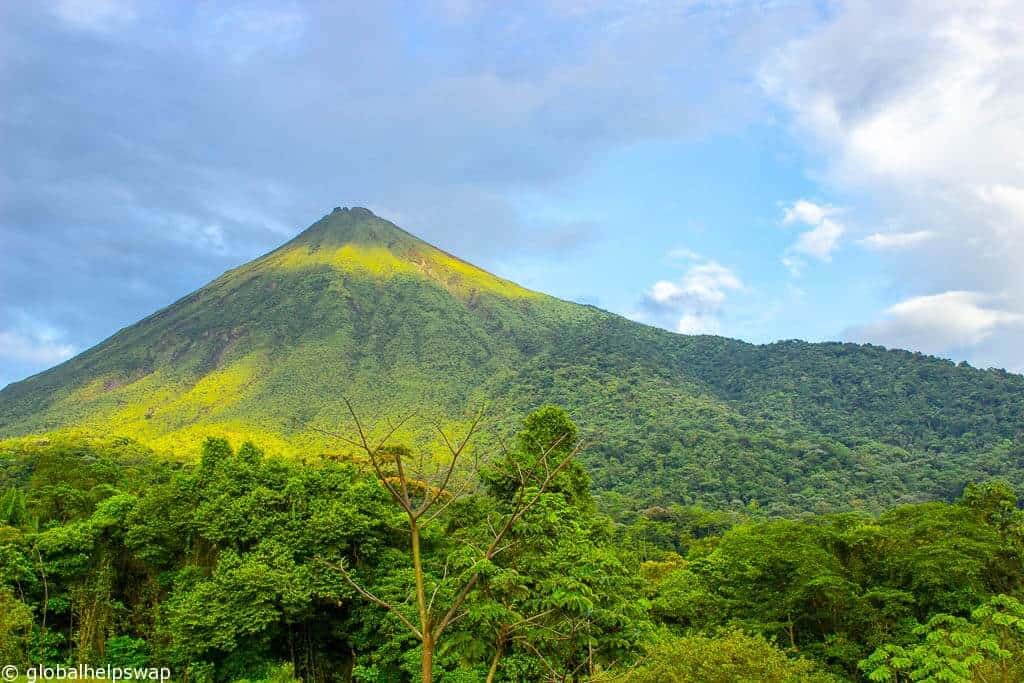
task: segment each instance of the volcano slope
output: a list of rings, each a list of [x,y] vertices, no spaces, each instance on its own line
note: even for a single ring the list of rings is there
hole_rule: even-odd
[[[310,454],[339,448],[336,441],[309,426],[336,429],[347,421],[346,396],[366,418],[389,419],[413,410],[451,422],[484,404],[505,428],[538,404],[561,403],[587,431],[594,444],[584,456],[596,488],[607,506],[633,508],[678,503],[762,507],[775,514],[880,507],[906,501],[954,497],[968,481],[1000,476],[1024,485],[1024,377],[997,370],[980,370],[936,358],[872,346],[791,341],[759,346],[720,337],[679,335],[520,287],[432,246],[363,208],[336,209],[277,250],[228,272],[202,288],[62,364],[0,390],[0,438],[68,431],[92,437],[128,437],[164,452],[190,457],[207,434],[252,440],[273,451]]]

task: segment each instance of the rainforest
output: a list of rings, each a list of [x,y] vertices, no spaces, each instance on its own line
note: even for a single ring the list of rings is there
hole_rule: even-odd
[[[429,245],[364,208],[337,208],[287,243],[51,369],[0,390],[0,661],[17,665],[167,667],[181,681],[907,681],[1015,681],[1024,679],[1024,406],[1024,377],[877,346],[790,341],[758,346],[720,337],[678,335],[520,287]]]
[[[430,676],[442,681],[774,681],[1019,680],[1024,673],[1023,516],[1013,486],[997,480],[969,484],[954,500],[905,504],[881,510],[774,516],[753,505],[738,509],[675,503],[612,517],[597,504],[575,446],[579,431],[563,410],[547,405],[528,415],[501,456],[476,472],[479,486],[439,498],[436,515],[418,531],[417,562],[411,554],[408,519],[385,485],[397,480],[393,465],[380,480],[359,458],[283,458],[265,454],[257,445],[210,438],[189,458],[169,461],[131,439],[33,438],[4,442],[0,475],[0,654],[5,662],[169,667],[177,680],[310,680],[399,681],[425,678],[415,594],[420,577],[430,620],[458,608],[434,642]],[[517,510],[517,499],[524,490],[532,501],[489,557],[484,548]],[[549,481],[522,479],[522,472],[553,456],[563,465]]]

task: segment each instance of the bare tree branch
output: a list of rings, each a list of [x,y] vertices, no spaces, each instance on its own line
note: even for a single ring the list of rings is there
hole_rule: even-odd
[[[512,509],[516,510],[511,514],[486,551],[483,559],[490,561],[499,550],[504,537],[519,519],[529,511],[541,498],[554,478],[568,465],[584,446],[583,442],[579,442],[559,463],[554,469],[547,469],[547,474],[536,492],[528,502],[519,504]],[[464,602],[478,582],[481,576],[480,572],[474,572],[456,595],[447,613],[437,624],[433,632],[433,636],[435,640],[439,637],[455,617]],[[546,458],[553,450],[567,435],[563,434],[547,449],[542,457]],[[517,500],[521,501],[523,497],[523,487],[517,494]]]
[[[362,450],[362,444],[347,437],[341,434],[320,428],[310,423],[299,422],[305,427],[311,430],[330,437],[335,438],[361,450]]]
[[[396,467],[396,471],[399,479],[400,487],[400,491],[403,497],[404,505],[408,512],[412,510],[412,504],[409,493],[406,476],[404,471],[401,454],[397,450],[393,450],[392,454]],[[415,514],[413,511],[409,514]]]
[[[448,574],[449,566],[448,562],[446,561],[443,567],[442,577],[440,581],[436,582],[427,607],[428,614],[432,611],[434,601],[440,587],[447,578]]]
[[[371,593],[354,580],[344,566],[328,562],[320,557],[315,558],[329,568],[338,572],[345,580],[350,585],[361,595],[368,600],[392,613],[415,635],[422,640],[422,632],[411,623],[402,613],[389,603],[379,598]]]
[[[464,493],[472,486],[472,482],[467,479],[460,488],[458,492],[449,496],[447,501],[437,509],[421,523],[421,528],[424,528],[439,517],[452,503],[461,498]]]
[[[391,495],[408,514],[412,514],[412,509],[406,495],[404,477],[401,478],[403,491],[397,490],[384,474],[378,461],[377,457],[381,449],[399,428],[411,419],[416,413],[409,413],[397,423],[391,426],[388,432],[376,447],[372,447],[355,410],[349,399],[343,395],[343,400],[346,405],[356,427],[359,438],[358,447],[365,451],[378,478]]]
[[[550,672],[552,677],[550,680],[557,681],[559,677],[557,671],[539,651],[533,644],[528,641],[520,641],[527,647],[540,659]]]
[[[445,491],[459,459],[467,445],[470,443],[482,420],[484,413],[482,408],[471,423],[467,433],[457,446],[453,445],[441,426],[436,422],[431,423],[442,439],[449,452],[449,461],[447,469],[440,484],[436,487],[437,493],[433,496],[427,496],[416,511],[416,517],[421,516],[431,508]]]

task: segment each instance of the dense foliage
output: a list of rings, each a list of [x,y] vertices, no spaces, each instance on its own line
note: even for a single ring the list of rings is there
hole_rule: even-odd
[[[1024,377],[871,346],[786,342],[760,346],[714,337],[689,337],[647,327],[591,307],[565,302],[515,286],[436,249],[362,209],[336,210],[280,249],[239,268],[58,367],[0,391],[0,437],[73,429],[92,435],[120,434],[177,457],[193,455],[208,435],[258,442],[271,453],[314,455],[333,444],[307,426],[334,427],[344,416],[343,393],[367,415],[395,415],[426,404],[449,416],[489,403],[497,415],[519,415],[547,402],[562,405],[591,430],[595,445],[583,458],[604,507],[626,513],[675,503],[741,511],[752,505],[777,516],[859,510],[874,513],[904,503],[956,499],[967,483],[997,476],[1024,487]]]
[[[441,681],[619,680],[624,681],[1015,681],[1024,678],[1024,520],[1012,487],[998,480],[969,485],[957,501],[899,505],[876,515],[864,511],[777,518],[752,505],[737,511],[677,504],[604,514],[591,498],[586,473],[577,463],[564,471],[523,518],[501,553],[482,565],[474,549],[515,496],[514,478],[551,440],[552,424],[572,427],[560,410],[546,407],[526,420],[503,456],[490,459],[475,490],[445,508],[437,524],[422,529],[427,592],[442,605],[469,571],[483,576],[438,645],[436,672]],[[416,619],[408,535],[400,510],[366,466],[344,458],[285,459],[211,437],[195,459],[162,459],[132,440],[17,439],[0,444],[0,660],[21,664],[30,662],[168,666],[186,680],[418,681],[420,645],[401,621]],[[383,610],[355,589],[338,567],[399,611]]]

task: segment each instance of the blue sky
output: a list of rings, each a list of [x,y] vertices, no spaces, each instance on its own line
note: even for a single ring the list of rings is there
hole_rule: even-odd
[[[921,1],[727,0],[558,0],[506,3],[454,0],[365,3],[293,2],[197,3],[138,0],[42,0],[0,6],[0,385],[17,380],[79,352],[236,265],[275,247],[337,205],[363,205],[454,253],[523,284],[685,333],[713,333],[760,342],[790,338],[871,342],[1021,371],[1024,362],[1024,61],[1024,5],[1008,0]]]
[[[615,151],[562,188],[555,202],[548,197],[528,197],[522,202],[526,212],[553,220],[576,216],[600,226],[617,226],[585,248],[580,258],[538,267],[535,262],[510,263],[504,272],[529,285],[673,329],[687,310],[700,310],[698,305],[658,313],[644,310],[643,295],[658,281],[680,281],[688,271],[715,262],[733,273],[743,286],[727,290],[727,302],[690,331],[719,333],[761,343],[796,337],[815,340],[837,339],[851,320],[871,318],[883,297],[874,283],[880,269],[859,250],[851,249],[827,264],[809,264],[798,278],[792,275],[781,260],[794,235],[782,225],[788,198],[815,197],[819,190],[807,177],[789,142],[773,128],[750,127],[736,134],[722,134],[695,141],[668,144],[648,143]]]

